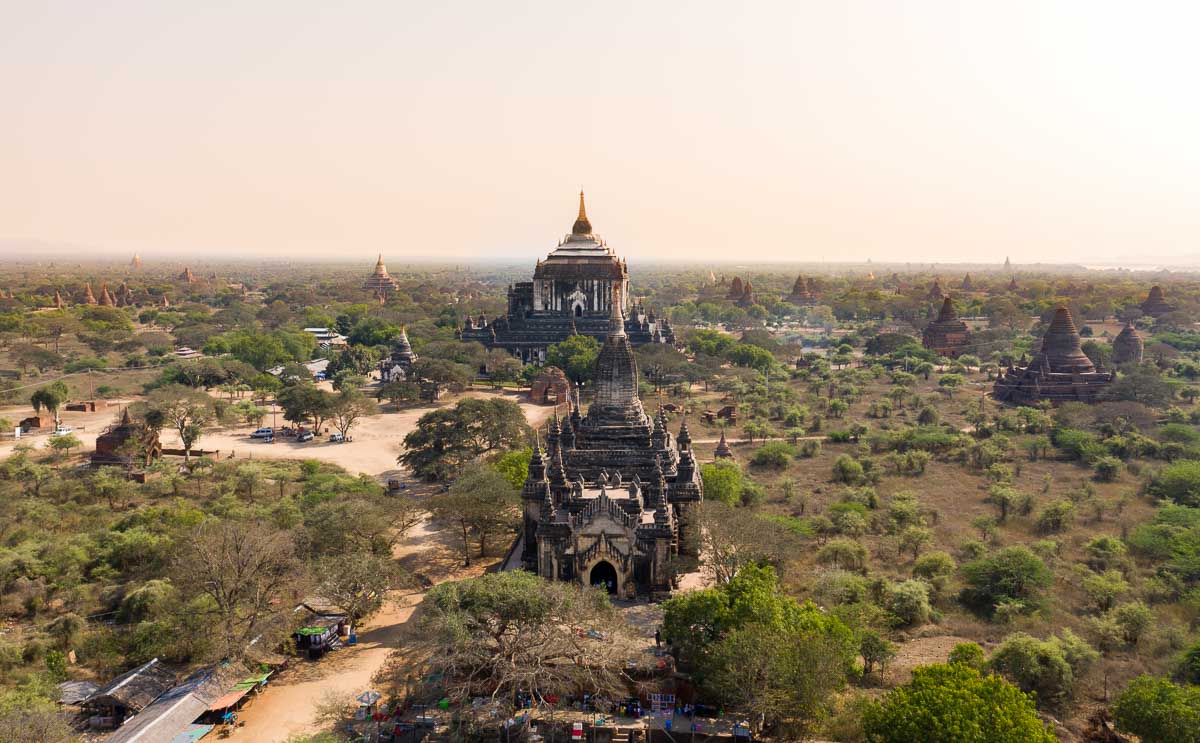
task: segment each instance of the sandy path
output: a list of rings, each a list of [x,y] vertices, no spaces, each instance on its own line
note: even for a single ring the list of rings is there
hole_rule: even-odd
[[[340,649],[317,663],[295,658],[289,668],[272,681],[264,693],[239,714],[244,727],[236,728],[229,739],[269,743],[320,730],[313,716],[313,706],[330,693],[358,694],[374,687],[372,678],[402,641],[405,626],[425,594],[395,592],[390,603],[359,628],[357,646]],[[343,445],[311,442],[307,444],[283,443],[254,445],[253,451],[271,450],[280,458],[310,457],[334,462],[353,472],[373,474],[394,468],[401,439],[421,415],[433,408],[427,407],[373,416],[354,431],[354,441]],[[457,550],[448,548],[443,540],[449,535],[434,529],[427,520],[415,527],[395,549],[393,556],[411,570],[430,576],[436,582],[482,573],[483,562],[463,571]],[[553,408],[521,402],[527,421],[535,426],[545,420]],[[480,397],[498,394],[472,390],[467,396]],[[204,448],[221,448],[210,442],[220,437],[204,438]],[[245,443],[244,435],[236,440]]]
[[[272,681],[262,695],[238,714],[245,726],[236,728],[229,739],[251,741],[286,741],[289,737],[317,731],[318,725],[312,717],[313,705],[331,693],[357,695],[373,687],[372,678],[399,644],[404,627],[424,594],[395,592],[390,602],[358,629],[357,646],[343,648],[316,662],[298,658],[291,661],[291,666]],[[435,534],[427,520],[415,527],[397,547],[395,553],[397,559],[417,555],[436,546]]]

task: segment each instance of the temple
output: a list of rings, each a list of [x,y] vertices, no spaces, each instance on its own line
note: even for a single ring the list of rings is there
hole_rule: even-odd
[[[373,271],[363,283],[362,289],[369,291],[378,298],[385,300],[398,290],[398,284],[389,274],[380,253]]]
[[[506,316],[490,321],[482,314],[476,318],[466,317],[463,326],[455,335],[463,340],[479,342],[490,348],[502,348],[527,362],[543,362],[547,348],[574,334],[588,335],[604,343],[608,328],[612,297],[622,296],[621,312],[626,318],[624,331],[633,346],[649,343],[675,343],[674,333],[666,318],[658,319],[628,299],[629,279],[627,266],[594,231],[586,212],[584,197],[581,191],[577,218],[570,232],[544,260],[538,260],[531,282],[518,282],[508,288]]]
[[[802,275],[798,275],[794,283],[790,294],[783,300],[797,306],[810,306],[816,304],[815,291],[815,287],[811,279],[806,280]]]
[[[1163,290],[1160,286],[1156,285],[1151,288],[1145,301],[1141,303],[1140,308],[1144,314],[1157,318],[1163,315],[1174,311],[1175,307],[1166,302]]]
[[[1112,342],[1112,353],[1111,360],[1114,365],[1131,364],[1141,363],[1144,351],[1144,339],[1131,322],[1127,322],[1125,326]]]
[[[946,296],[943,301],[942,306],[937,319],[925,328],[922,335],[922,343],[925,348],[932,350],[941,356],[952,358],[964,353],[970,341],[970,335],[966,323],[959,319],[956,314],[951,297]]]
[[[1044,337],[1041,349],[1027,366],[1014,368],[1012,364],[997,378],[992,392],[996,400],[1022,405],[1034,405],[1045,399],[1053,403],[1076,402],[1092,403],[1098,400],[1102,391],[1113,381],[1115,375],[1111,372],[1097,371],[1094,364],[1082,351],[1080,337],[1069,311],[1066,307],[1059,307]]]
[[[389,356],[383,359],[379,363],[380,378],[382,383],[406,380],[419,356],[413,350],[406,332],[406,328],[402,326]]]
[[[698,507],[704,492],[685,419],[676,438],[667,431],[664,412],[650,419],[637,393],[638,375],[617,285],[613,290],[608,332],[595,366],[595,397],[586,415],[582,415],[577,392],[567,419],[560,422],[556,414],[550,426],[545,456],[539,444],[535,449],[522,490],[523,530],[517,541],[524,567],[546,578],[602,587],[623,598],[670,591],[670,561],[678,555],[697,557],[699,550]]]

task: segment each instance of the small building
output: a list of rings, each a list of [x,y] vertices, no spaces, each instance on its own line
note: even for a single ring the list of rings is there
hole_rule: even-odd
[[[1144,338],[1131,322],[1127,322],[1125,326],[1112,342],[1112,355],[1111,360],[1114,365],[1120,365],[1130,363],[1137,364],[1142,362],[1144,350]]]
[[[394,343],[391,354],[386,358],[380,361],[379,368],[381,382],[386,383],[393,381],[403,381],[407,379],[414,365],[419,358],[413,350],[405,329],[402,325],[399,335]]]
[[[563,371],[557,367],[549,366],[544,368],[532,384],[530,396],[532,401],[539,404],[557,404],[569,403],[571,399],[571,384]]]
[[[331,348],[345,346],[347,342],[346,338],[332,329],[323,327],[313,327],[302,329],[307,333],[313,336],[316,340],[319,348],[327,350]]]
[[[342,637],[348,636],[349,630],[349,616],[333,607],[315,606],[302,602],[294,611],[300,616],[298,629],[293,634],[297,651],[303,653],[310,659],[319,659],[340,643]]]
[[[922,345],[927,348],[942,356],[953,358],[965,352],[970,340],[970,335],[966,323],[957,317],[951,297],[947,296],[943,300],[942,306],[937,319],[926,327],[922,335]]]
[[[146,465],[162,455],[162,446],[156,432],[144,428],[133,423],[126,408],[117,424],[109,426],[96,440],[96,450],[91,454],[90,462],[92,467],[109,466],[131,467],[134,463],[134,449],[141,449],[144,453]]]
[[[732,459],[734,456],[732,451],[727,441],[724,429],[722,429],[719,442],[714,452],[714,459]]]
[[[119,676],[97,690],[80,704],[89,715],[89,727],[114,729],[150,705],[157,698],[175,685],[177,678],[175,671],[155,658],[150,661]]]
[[[196,722],[209,710],[211,705],[225,694],[231,683],[243,669],[235,666],[203,668],[194,672],[178,685],[174,685],[156,698],[106,739],[105,743],[168,743],[199,740],[212,730],[215,725]]]

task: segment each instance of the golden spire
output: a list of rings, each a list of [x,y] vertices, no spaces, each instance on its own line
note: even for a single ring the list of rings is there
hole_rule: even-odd
[[[574,224],[572,230],[572,235],[586,235],[590,236],[592,233],[592,227],[586,213],[584,197],[582,189],[580,193],[579,210],[577,219]]]

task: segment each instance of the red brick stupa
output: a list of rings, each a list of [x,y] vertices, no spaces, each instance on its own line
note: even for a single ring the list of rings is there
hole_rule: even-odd
[[[1144,339],[1134,326],[1128,321],[1125,326],[1112,343],[1112,364],[1117,365],[1129,363],[1141,363],[1144,351]]]
[[[1143,313],[1152,317],[1158,317],[1168,313],[1174,311],[1174,307],[1165,301],[1164,293],[1160,286],[1156,285],[1150,289],[1147,299],[1140,306]]]
[[[1022,405],[1034,405],[1044,399],[1056,404],[1071,401],[1094,403],[1099,399],[1100,394],[1113,380],[1115,375],[1111,372],[1097,371],[1092,361],[1082,352],[1080,336],[1067,307],[1059,307],[1044,337],[1041,349],[1026,367],[1009,367],[995,382],[993,394],[996,400]]]
[[[943,301],[942,307],[936,320],[926,327],[922,336],[922,343],[925,348],[932,350],[942,356],[953,358],[965,352],[970,340],[970,335],[967,325],[957,317],[951,297],[946,296]]]
[[[790,294],[784,299],[788,303],[799,306],[810,306],[816,303],[813,281],[810,279],[806,280],[801,274],[796,279]]]

